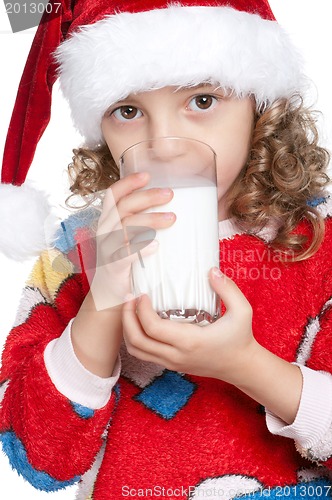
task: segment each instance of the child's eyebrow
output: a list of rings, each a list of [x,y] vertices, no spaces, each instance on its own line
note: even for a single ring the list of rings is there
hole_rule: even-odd
[[[106,110],[105,114],[109,112],[111,110],[113,110],[119,107],[129,105],[138,105],[140,104],[138,96],[137,96],[134,94],[132,94],[114,103]]]
[[[193,86],[184,87],[182,86],[175,89],[174,92],[182,92],[180,93],[188,92],[188,93],[197,91],[198,90],[202,89],[202,91],[209,92],[218,91],[216,90],[222,91],[221,87],[217,85],[213,85],[206,83],[207,84],[201,83],[200,84]]]

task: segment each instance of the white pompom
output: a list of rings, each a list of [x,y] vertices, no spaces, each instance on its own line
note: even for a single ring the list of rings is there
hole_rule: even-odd
[[[56,230],[54,223],[54,216],[51,215],[51,208],[46,195],[42,192],[37,190],[27,183],[20,186],[15,186],[11,184],[0,184],[0,252],[4,254],[8,258],[19,261],[23,261],[40,254],[47,246],[50,233]],[[49,228],[51,224],[55,227],[53,229]]]

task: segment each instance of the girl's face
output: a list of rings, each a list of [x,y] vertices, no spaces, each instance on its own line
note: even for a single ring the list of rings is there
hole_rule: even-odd
[[[202,85],[198,87],[178,89],[174,87],[165,87],[161,89],[130,95],[125,99],[111,106],[104,115],[101,126],[104,138],[117,164],[122,153],[129,147],[141,141],[162,137],[171,136],[184,137],[199,140],[208,144],[216,152],[219,210],[219,220],[226,219],[226,194],[246,163],[250,147],[254,118],[254,101],[249,97],[240,99],[227,97],[223,91],[211,85]]]

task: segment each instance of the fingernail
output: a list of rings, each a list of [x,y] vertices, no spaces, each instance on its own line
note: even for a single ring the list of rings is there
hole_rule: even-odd
[[[212,273],[216,278],[220,278],[222,275],[222,274],[219,268],[215,267],[212,269]]]
[[[170,212],[165,213],[163,214],[163,218],[167,220],[170,220],[174,218],[174,213]]]
[[[145,180],[147,176],[147,173],[146,172],[142,172],[140,173],[139,173],[137,177],[138,177],[139,180]]]
[[[161,194],[165,196],[169,196],[171,194],[172,190],[168,188],[163,188],[165,189],[161,189]]]

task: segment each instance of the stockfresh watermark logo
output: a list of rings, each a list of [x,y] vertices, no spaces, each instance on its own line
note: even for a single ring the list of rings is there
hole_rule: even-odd
[[[63,7],[62,6],[62,2],[58,1],[36,0],[32,1],[26,0],[4,0],[5,11],[8,17],[12,32],[15,33],[35,27],[42,23],[46,23],[61,15]]]

